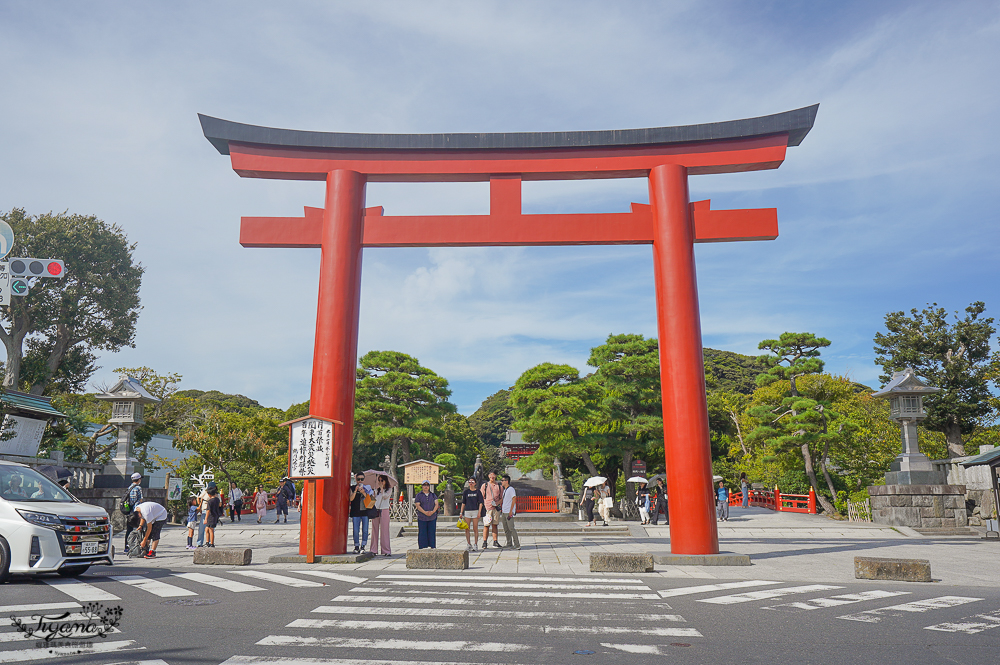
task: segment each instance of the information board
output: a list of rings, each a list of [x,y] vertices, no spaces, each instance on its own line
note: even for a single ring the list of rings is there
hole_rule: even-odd
[[[3,418],[2,431],[5,435],[12,434],[11,438],[0,441],[0,454],[34,457],[37,453],[46,426],[48,421],[33,419],[19,416],[7,415]]]
[[[290,423],[289,470],[289,478],[328,478],[332,476],[334,432],[333,434],[334,422],[317,418],[309,417]]]
[[[432,463],[417,463],[404,467],[404,484],[409,485],[420,485],[425,481],[429,482],[432,486],[439,484],[439,466]]]

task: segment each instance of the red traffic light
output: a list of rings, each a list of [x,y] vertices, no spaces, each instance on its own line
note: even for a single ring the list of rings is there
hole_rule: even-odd
[[[60,276],[63,270],[63,266],[61,262],[56,261],[52,261],[47,264],[46,270],[50,275],[55,277]]]

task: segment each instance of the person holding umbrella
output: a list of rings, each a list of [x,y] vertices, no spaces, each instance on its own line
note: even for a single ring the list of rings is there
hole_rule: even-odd
[[[595,500],[600,497],[596,488],[606,481],[606,478],[599,476],[590,477],[584,484],[583,501],[583,507],[587,515],[588,522],[587,527],[596,525],[593,514]]]
[[[365,472],[365,482],[369,483],[369,476],[373,479],[375,487],[375,506],[376,516],[371,519],[371,535],[370,552],[378,556],[380,547],[383,556],[391,555],[389,526],[390,516],[390,505],[394,493],[395,479],[383,472],[370,470]]]
[[[639,511],[642,525],[648,524],[650,517],[649,511],[650,507],[650,494],[647,488],[647,479],[640,476],[630,477],[627,482],[639,484],[636,490],[636,501]]]

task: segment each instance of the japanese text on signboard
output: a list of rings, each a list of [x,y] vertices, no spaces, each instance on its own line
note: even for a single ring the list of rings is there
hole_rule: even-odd
[[[434,485],[438,484],[439,480],[439,468],[436,464],[420,463],[405,466],[404,483],[408,485],[419,485],[426,481]]]
[[[310,418],[291,424],[289,461],[290,477],[297,478],[324,478],[332,476],[333,446],[333,423],[314,418]]]

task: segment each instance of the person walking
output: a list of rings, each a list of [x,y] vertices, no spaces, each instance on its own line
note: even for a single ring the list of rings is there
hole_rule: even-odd
[[[370,552],[378,556],[380,547],[384,556],[389,556],[391,552],[390,545],[390,505],[393,494],[393,490],[387,476],[379,476],[376,484],[375,495],[375,504],[374,508],[377,512],[377,516],[371,520],[371,543]]]
[[[220,520],[224,515],[221,501],[218,495],[218,491],[217,487],[210,487],[208,491],[210,498],[207,504],[207,509],[205,517],[205,523],[207,539],[206,547],[211,548],[215,548],[215,530]]]
[[[482,493],[478,487],[474,478],[470,478],[467,482],[467,487],[462,491],[461,500],[463,505],[462,510],[462,516],[467,522],[469,526],[465,531],[468,551],[478,551],[477,542],[480,511],[484,504],[484,498]]]
[[[583,497],[582,504],[586,514],[588,522],[586,525],[588,527],[597,525],[594,519],[594,509],[596,492],[594,486],[586,486],[583,490]]]
[[[749,503],[750,485],[745,472],[741,472],[740,481],[742,496],[742,508],[745,509],[749,507]]]
[[[254,507],[257,513],[257,523],[260,524],[265,517],[267,511],[268,495],[262,485],[258,485],[257,490],[253,498]]]
[[[436,550],[436,523],[439,506],[437,496],[430,491],[430,485],[429,481],[424,481],[420,491],[415,498],[415,505],[418,512],[418,549],[430,548]]]
[[[503,524],[506,541],[504,547],[519,550],[521,549],[517,532],[514,522],[514,517],[516,513],[516,491],[510,484],[510,476],[506,474],[502,478],[502,485],[503,491],[501,503],[501,519]]]
[[[152,501],[145,501],[135,506],[129,521],[141,534],[141,539],[138,545],[144,558],[151,559],[155,558],[161,530],[166,523],[168,516],[166,508],[160,504]]]
[[[642,525],[648,524],[650,519],[650,493],[645,483],[639,483],[639,486],[636,491],[636,501],[639,511]]]
[[[142,489],[140,484],[142,476],[138,472],[131,474],[131,483],[125,495],[125,500],[127,503],[129,512],[134,511],[134,508],[144,501]],[[129,553],[128,539],[133,529],[131,520],[126,520],[124,555]]]
[[[609,526],[608,522],[610,507],[609,505],[611,496],[611,491],[606,481],[599,487],[598,496],[599,494],[599,513],[603,521],[603,526]]]
[[[288,507],[290,499],[288,482],[289,480],[286,476],[281,482],[275,493],[276,513],[276,518],[275,523],[279,523],[283,514],[284,518],[284,523],[287,523]],[[294,499],[294,488],[291,491],[291,499]]]
[[[717,497],[717,512],[718,520],[723,521],[728,521],[729,513],[729,491],[727,487],[725,487],[724,481],[719,481],[718,488],[716,493]]]
[[[480,489],[483,496],[483,503],[485,511],[484,520],[483,542],[482,546],[483,550],[487,550],[489,533],[492,527],[494,547],[499,548],[498,535],[502,489],[497,482],[497,475],[495,471],[489,471],[488,480]]]
[[[211,498],[210,490],[217,489],[216,483],[210,481],[208,485],[198,494],[199,508],[198,537],[197,544],[198,547],[203,547],[205,543],[205,532],[206,528],[205,521],[207,514],[207,508],[208,502]]]
[[[227,501],[229,509],[229,515],[232,523],[238,519],[241,521],[240,515],[243,507],[243,494],[242,492],[235,483],[230,483],[230,492]]]
[[[355,483],[352,487],[349,495],[350,507],[349,515],[353,524],[354,553],[358,553],[366,549],[368,543],[369,527],[368,509],[374,506],[374,490],[364,483],[364,472],[355,474]]]
[[[667,491],[662,478],[657,478],[657,484],[651,491],[651,525],[657,525],[661,510],[663,511],[665,523],[669,526],[669,517],[667,501]]]
[[[195,497],[189,498],[189,504],[186,522],[187,530],[187,544],[186,549],[191,550],[196,549],[193,543],[194,531],[197,527],[198,514],[199,508],[199,500]]]

